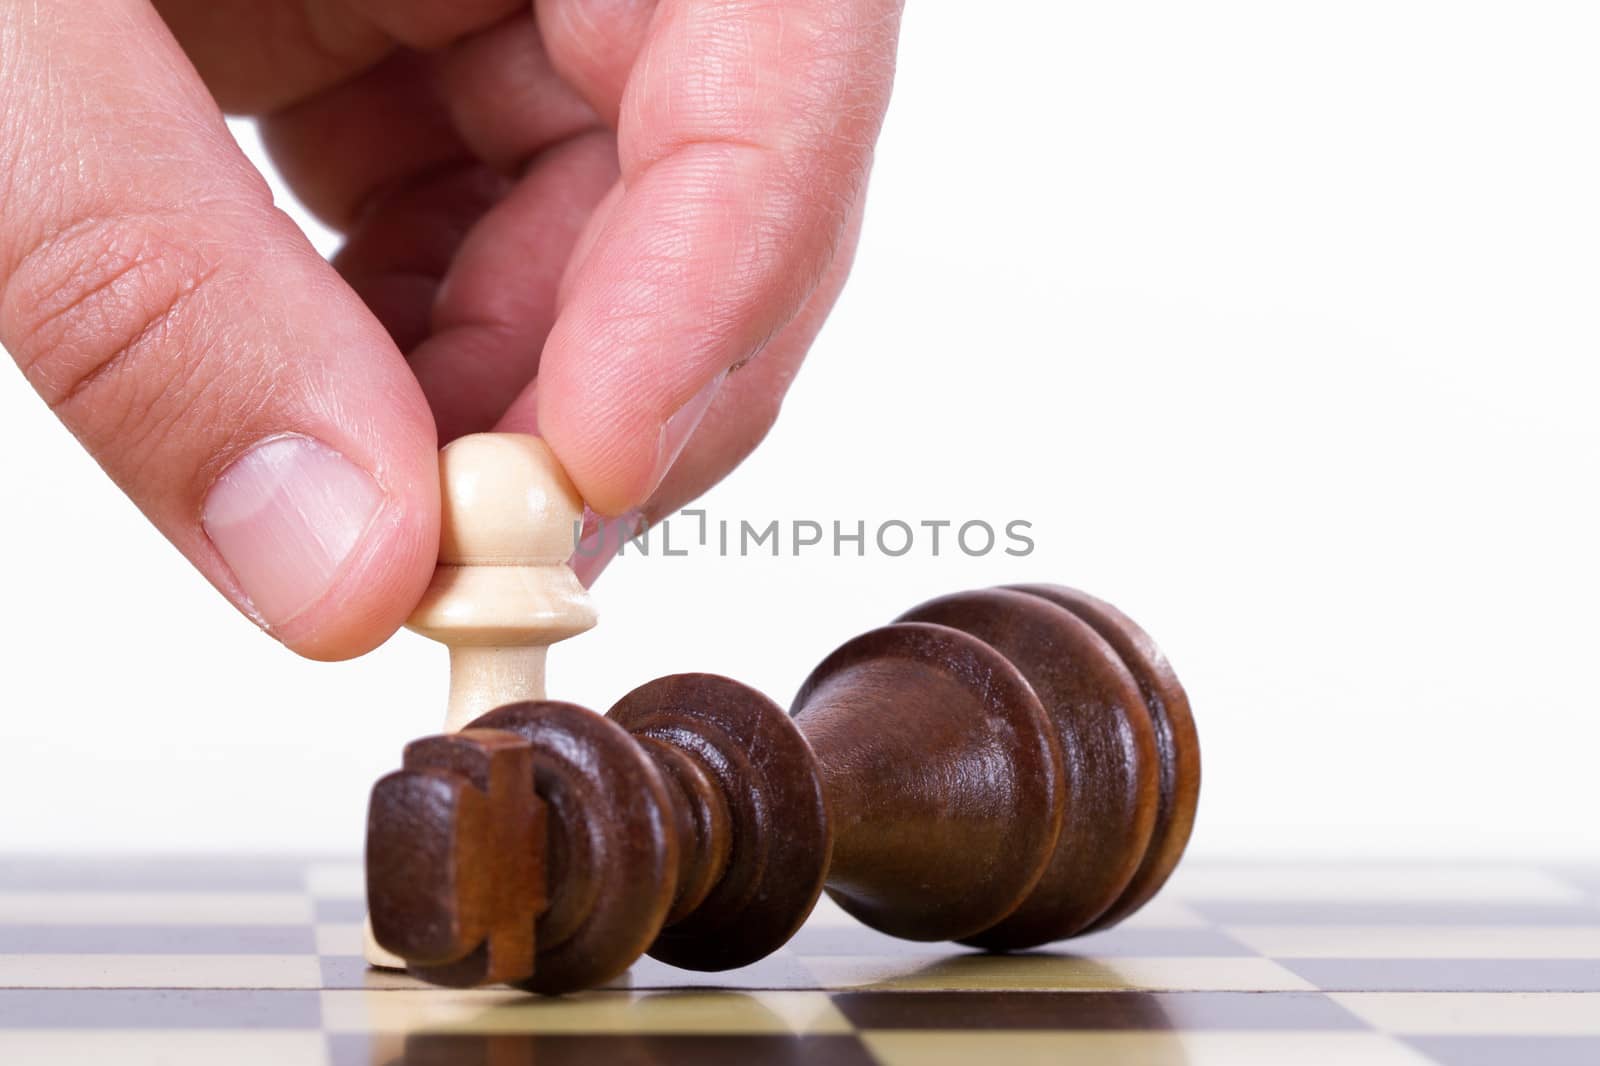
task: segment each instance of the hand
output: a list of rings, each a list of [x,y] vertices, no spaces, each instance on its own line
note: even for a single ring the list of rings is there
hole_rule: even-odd
[[[7,0],[0,16],[0,339],[50,406],[127,493],[208,579],[279,640],[309,657],[344,658],[376,647],[403,622],[434,570],[439,515],[435,449],[440,440],[495,427],[544,435],[596,512],[659,519],[724,477],[766,434],[792,377],[840,289],[852,255],[872,152],[892,80],[899,0],[534,0],[429,0]],[[348,239],[332,266],[318,256],[237,148],[221,110],[258,115],[271,153],[299,197]]]

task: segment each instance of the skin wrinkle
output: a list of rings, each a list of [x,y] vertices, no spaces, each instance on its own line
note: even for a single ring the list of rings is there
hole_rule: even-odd
[[[378,327],[293,223],[272,205],[266,183],[239,153],[208,93],[151,9],[136,0],[76,0],[70,4],[18,3],[2,6],[5,111],[0,113],[0,158],[7,167],[4,228],[0,232],[0,326],[30,379],[105,469],[208,578],[244,605],[239,588],[198,522],[213,466],[266,434],[295,429],[325,440],[360,469],[390,470],[398,526],[352,554],[350,564],[328,574],[327,603],[318,616],[290,622],[283,635],[308,655],[341,656],[365,650],[393,631],[422,587],[437,555],[437,472],[427,411],[414,381]],[[340,425],[318,419],[317,406],[342,408]]]
[[[680,22],[677,40],[655,40],[642,58],[629,87],[627,119],[622,125],[626,174],[687,141],[727,140],[763,144],[787,159],[796,153],[813,156],[823,147],[793,136],[796,119],[805,115],[846,114],[854,104],[887,96],[883,79],[869,74],[870,45],[827,49],[824,43],[835,38],[856,39],[855,18],[841,15],[825,27],[801,11],[807,4],[745,4],[740,18],[715,18],[692,7],[673,6]],[[671,69],[652,71],[651,63],[671,63],[686,39],[694,39],[696,62],[684,72]],[[784,57],[797,52],[805,57],[806,67],[797,70],[781,62],[771,68],[753,65],[746,57],[759,53]],[[762,10],[775,25],[767,32],[781,43],[764,45],[755,35]],[[830,52],[842,57],[826,73],[816,69]],[[873,127],[883,106],[872,106]],[[649,116],[653,107],[664,112],[658,121]],[[663,85],[669,89],[663,96],[655,93]],[[823,8],[855,6],[822,4]],[[851,88],[864,83],[866,92]]]
[[[810,277],[806,277],[797,287],[803,290],[813,284],[815,279],[826,272],[827,264],[830,260],[830,251],[824,250],[820,260],[810,273]],[[750,29],[740,22],[734,26],[739,45],[749,46]],[[786,231],[787,227],[780,224],[774,224],[773,228],[774,232],[773,241],[774,245],[782,245],[784,242],[781,237],[786,237]],[[764,265],[760,260],[760,250],[756,250],[751,259],[757,259],[757,265],[748,268],[751,274],[758,274]],[[835,218],[826,219],[830,225],[829,227],[838,227],[838,214],[836,209],[834,213]],[[638,82],[652,83],[647,71],[646,74],[634,76],[638,78]],[[749,144],[751,142],[733,135],[733,141],[737,144]],[[772,330],[767,333],[777,333],[782,327],[782,320],[780,320]],[[782,152],[778,152],[779,160],[784,160],[784,162],[789,162]],[[756,150],[764,150],[771,146],[766,146],[765,142],[755,141],[755,144],[762,144],[762,149]],[[707,62],[706,66],[701,69],[709,69],[713,66],[712,62]],[[715,56],[715,52],[714,48],[710,48],[706,52]],[[826,243],[833,243],[837,246],[837,240],[832,240]],[[651,157],[647,153],[645,156],[646,160]],[[659,162],[659,158],[665,157],[658,157],[658,160],[653,160],[653,162]],[[686,133],[681,136],[690,136],[690,134]],[[667,140],[666,144],[673,144]],[[866,158],[861,161],[866,163]],[[820,154],[809,154],[812,155],[822,155]],[[718,134],[718,136],[723,136],[723,134]],[[794,303],[794,301],[789,301],[789,303]],[[705,92],[710,90],[701,90]],[[738,274],[738,268],[735,273]],[[649,62],[647,58],[645,62]],[[666,107],[670,107],[669,103]],[[722,120],[726,120],[725,116]],[[780,215],[783,213],[775,213]]]
[[[126,190],[121,180],[103,172],[106,160],[116,160],[122,153],[104,146],[100,138],[107,135],[96,129],[88,132],[94,151],[77,151],[64,157],[30,142],[22,148],[35,161],[23,170],[37,170],[39,160],[62,160],[76,170],[72,180],[57,182],[55,188],[37,190],[58,199],[32,205],[20,216],[53,220],[42,232],[28,232],[26,228],[11,228],[0,235],[0,276],[8,278],[20,271],[33,252],[48,247],[82,227],[90,227],[117,217],[135,223],[142,219],[169,218],[176,224],[198,211],[210,216],[249,217],[252,210],[272,206],[272,194],[266,180],[246,163],[223,174],[210,174],[207,183],[229,191],[215,196],[195,195],[193,190],[169,205],[158,198],[169,190],[155,186],[141,191],[158,194],[149,205],[128,204]],[[152,149],[140,152],[143,163],[177,162],[181,167],[155,168],[158,172],[203,167],[203,159]],[[198,134],[194,127],[163,115],[158,130],[175,134],[177,140],[187,143]],[[61,133],[59,143],[71,144],[82,138]],[[168,143],[173,139],[147,137],[153,144]],[[15,211],[17,201],[7,203]],[[28,249],[18,255],[18,246]]]
[[[47,317],[13,346],[35,386],[91,447],[116,447],[130,467],[118,480],[136,482],[149,476],[148,467],[162,451],[154,442],[186,435],[181,426],[207,423],[235,427],[234,438],[256,422],[250,414],[276,402],[279,392],[266,363],[216,359],[221,352],[247,349],[235,340],[236,301],[217,298],[214,290],[223,269],[222,241],[206,253],[201,246],[181,246],[156,233],[135,240],[132,250],[117,247],[140,230],[119,219],[95,219],[47,252],[66,265],[65,276],[48,278],[42,284],[70,294],[75,282],[86,289],[61,300],[38,299]],[[87,346],[98,351],[59,380],[40,364],[47,358],[69,358]],[[181,336],[186,360],[160,361],[161,375],[150,376],[147,353],[172,350]],[[73,245],[107,243],[99,256],[76,256]],[[228,397],[243,397],[251,407],[237,411]],[[166,289],[172,292],[163,298],[148,295]],[[173,220],[160,216],[163,228]]]
[[[735,249],[735,257],[724,274],[700,277],[705,264],[716,264],[717,256],[703,254],[690,228],[706,216],[705,206],[716,209],[724,203],[720,190],[741,184],[740,167],[736,164],[715,165],[720,155],[750,152],[765,160],[771,149],[718,141],[690,143],[650,165],[649,172],[662,173],[678,161],[684,184],[701,191],[697,197],[680,188],[676,197],[665,198],[682,210],[676,228],[661,218],[649,231],[656,241],[672,241],[669,249],[645,248],[638,265],[667,267],[664,277],[646,268],[632,273],[632,289],[611,303],[614,308],[646,308],[647,321],[659,322],[674,305],[687,314],[691,303],[700,307],[693,321],[674,323],[692,333],[693,350],[682,355],[684,362],[700,363],[724,348],[743,350],[736,362],[749,362],[765,339],[782,331],[798,312],[799,296],[814,289],[817,279],[825,273],[838,246],[836,236],[819,261],[804,260],[804,266],[790,262],[793,253],[786,240],[794,230],[806,228],[789,218],[806,197],[792,194],[771,220],[751,219],[752,232],[713,234],[705,243]],[[749,335],[753,307],[766,303],[767,290],[789,288],[782,300],[793,308],[757,335]],[[687,389],[657,405],[663,420],[693,393]],[[599,317],[608,324],[635,320],[640,312],[611,312]],[[675,296],[687,287],[706,294],[698,301],[684,301]],[[602,327],[604,340],[596,336],[590,343],[614,343],[622,339]],[[737,226],[737,214],[723,224]],[[703,173],[696,173],[696,165],[704,163]]]
[[[0,287],[0,332],[18,334],[12,353],[26,350],[31,340],[79,301],[67,297],[65,306],[49,297],[73,292],[75,279],[87,297],[107,288],[114,280],[83,279],[86,264],[91,268],[130,257],[117,255],[117,248],[128,243],[131,234],[142,251],[131,254],[148,256],[153,265],[163,255],[184,259],[205,255],[192,239],[186,243],[161,237],[163,230],[175,228],[183,219],[177,211],[150,211],[117,215],[94,214],[61,223],[43,236],[12,265],[0,260],[4,282]],[[233,200],[197,201],[191,206],[203,210],[234,208]],[[46,316],[35,323],[30,317],[43,308]],[[25,359],[25,370],[38,359]],[[89,246],[89,253],[79,250],[82,245]]]
[[[773,190],[780,200],[805,201],[798,180],[812,180],[827,191],[812,194],[821,229],[820,255],[810,270],[783,269],[781,253],[788,232],[780,218],[794,212],[788,205],[773,213],[779,219],[765,227],[754,227],[745,234],[715,238],[712,244],[734,250],[735,262],[723,266],[724,275],[705,286],[749,290],[767,269],[786,281],[789,292],[774,290],[791,311],[748,333],[743,349],[729,363],[745,365],[793,320],[792,312],[837,254],[838,232],[861,188],[871,138],[853,127],[874,125],[880,108],[863,102],[883,88],[883,78],[857,77],[856,84],[866,86],[846,107],[841,97],[850,95],[850,77],[833,78],[797,98],[793,111],[826,114],[833,108],[841,113],[833,125],[849,135],[860,161],[836,161],[831,152],[813,153],[820,161],[810,174],[798,173],[796,187],[788,198]],[[836,5],[803,22],[781,7],[743,5],[712,24],[721,26],[719,50],[749,49],[758,35],[748,20],[754,17],[776,18],[781,45],[801,44],[806,34],[826,32],[837,38],[832,46],[814,46],[821,58],[809,60],[808,72],[833,64],[843,69],[884,36],[880,32],[860,32],[855,26],[893,27],[892,6],[863,21],[858,14],[839,14]],[[706,343],[713,348],[728,345],[743,302],[759,303],[765,294],[753,293],[741,300],[716,303],[707,314],[688,315],[688,307],[671,303],[668,293],[640,288],[625,296],[639,301],[640,313],[668,326],[691,330],[697,321],[707,330]],[[733,94],[734,107],[712,108],[705,97],[717,89],[717,81],[702,79],[695,106],[718,113],[722,122],[750,108],[753,94]],[[695,285],[693,258],[686,255],[674,261],[662,255],[655,263],[678,286]],[[746,80],[759,76],[760,68],[746,62],[731,62],[727,68]],[[765,141],[730,136],[727,143],[745,145],[757,153],[773,150]],[[610,340],[628,335],[625,316],[614,316]],[[629,79],[633,84],[651,77],[642,63]],[[557,48],[550,60],[558,71],[567,60]],[[699,182],[718,200],[715,177]],[[692,210],[693,197],[684,196],[684,210]],[[808,124],[799,124],[803,137],[812,135]],[[787,80],[804,84],[813,75]],[[648,255],[640,261],[647,270],[652,260]],[[804,223],[790,223],[791,228],[806,228]]]
[[[619,126],[621,97],[647,36],[653,32],[658,6],[655,0],[622,0],[613,3],[600,0],[534,0],[534,19],[543,29],[550,61],[557,74],[589,104],[607,127],[615,129]]]
[[[120,262],[109,250],[90,267],[89,276],[95,279],[80,291],[67,295],[71,286],[63,285],[50,294],[65,297],[61,299],[37,299],[33,301],[37,316],[20,331],[10,330],[6,332],[16,334],[11,346],[19,355],[16,360],[25,377],[29,377],[53,406],[52,395],[63,392],[70,393],[72,388],[46,388],[42,381],[34,379],[35,366],[53,346],[40,338],[75,312],[80,312],[92,301],[114,287],[125,287],[123,283],[140,272],[160,265],[160,260],[147,252],[137,252]],[[110,263],[108,270],[101,268]]]
[[[486,215],[458,251],[456,260],[441,287],[434,316],[435,333],[412,353],[412,364],[435,402],[441,433],[447,438],[492,425],[536,372],[545,336],[556,316],[555,295],[561,272],[600,193],[615,177],[610,134],[589,134],[546,150],[528,177]],[[508,272],[520,270],[516,287],[500,283]]]
[[[10,135],[4,138],[7,148],[0,156],[8,176],[20,173],[35,176],[35,180],[19,188],[15,177],[8,177],[5,205],[8,224],[0,233],[0,298],[4,295],[5,285],[16,269],[17,247],[27,248],[34,242],[45,240],[49,234],[36,235],[29,213],[18,209],[18,205],[40,203],[47,208],[58,208],[74,185],[67,174],[49,183],[39,168],[20,165],[24,159],[52,160],[59,169],[65,169],[67,164],[42,149],[59,134],[64,120],[59,112],[49,112],[45,120],[51,124],[42,130],[37,109],[22,107],[7,107],[5,125]],[[41,63],[40,79],[49,84],[51,72],[48,63]],[[16,81],[20,94],[23,84],[21,79],[6,79]]]
[[[898,4],[877,0],[323,0],[156,0],[188,52],[171,47],[156,19],[130,0],[14,1],[0,17],[0,46],[29,49],[27,120],[0,113],[0,159],[14,163],[19,139],[40,144],[17,170],[29,217],[40,228],[173,209],[178,239],[206,244],[240,232],[267,234],[230,247],[188,291],[174,265],[87,257],[79,299],[57,298],[66,322],[124,315],[125,352],[98,373],[71,384],[80,432],[151,516],[218,585],[239,591],[194,526],[198,496],[239,449],[286,425],[311,430],[373,472],[401,470],[391,517],[420,562],[400,562],[401,544],[366,544],[354,565],[372,570],[283,635],[316,641],[322,655],[369,645],[409,607],[384,596],[425,583],[428,474],[403,455],[429,415],[410,374],[347,285],[354,281],[430,351],[427,379],[480,380],[477,420],[511,405],[510,420],[531,419],[533,392],[518,393],[544,349],[544,398],[556,406],[551,441],[585,489],[614,499],[631,477],[653,512],[667,493],[700,492],[732,468],[769,430],[787,386],[844,280],[885,98]],[[352,239],[337,261],[348,280],[320,267],[231,143],[205,89],[276,112],[266,125],[302,139],[294,189],[341,214]],[[638,481],[668,416],[733,366],[666,488]],[[444,169],[477,158],[537,189],[526,202],[429,187]],[[566,175],[545,170],[550,155],[595,129],[600,115],[622,131],[596,149],[627,168],[623,179],[587,164]],[[386,84],[376,67],[400,42],[436,48]],[[39,47],[14,33],[12,13],[52,24]],[[403,315],[405,300],[431,303],[429,316]],[[203,89],[189,62],[212,79]]]
[[[14,203],[16,174],[21,170],[16,165],[27,141],[25,130],[16,128],[34,120],[31,110],[17,105],[17,99],[21,94],[21,87],[33,80],[27,77],[28,57],[23,51],[19,24],[21,12],[13,8],[10,12],[0,11],[0,190],[5,194],[1,203]],[[36,11],[36,6],[30,2],[29,7]]]
[[[772,341],[765,359],[736,375],[731,372],[713,405],[707,421],[663,483],[649,506],[658,514],[671,514],[720,480],[724,463],[737,464],[752,452],[772,430],[800,364],[846,282],[861,226],[861,209],[859,205],[846,227],[841,255],[793,323]]]
[[[492,214],[499,210],[526,212],[530,207],[561,209],[552,213],[564,221],[570,216],[585,214],[591,209],[587,201],[592,197],[578,194],[571,182],[561,182],[573,174],[590,175],[601,165],[610,173],[608,161],[596,155],[609,157],[609,135],[587,130],[543,148],[530,164],[530,172],[546,165],[550,173],[529,173],[485,214]],[[435,317],[435,329],[442,331],[463,326],[488,325],[503,330],[517,327],[504,307],[511,293],[486,288],[473,300],[449,298],[451,285],[468,285],[469,280],[465,275],[470,264],[465,264],[446,284],[445,295]],[[554,239],[567,240],[566,233],[552,234],[553,225],[548,222],[537,235],[539,244],[548,244]],[[552,186],[535,205],[524,201],[536,183]],[[582,224],[573,226],[571,240],[575,242]],[[546,272],[546,264],[541,263],[536,269],[541,276]],[[553,278],[547,288],[553,297],[555,286]],[[585,184],[580,186],[585,192],[592,186]]]
[[[179,319],[193,302],[197,293],[217,275],[216,269],[212,268],[194,278],[184,280],[169,301],[148,314],[148,321],[128,340],[118,346],[95,365],[82,372],[57,399],[48,402],[59,413],[65,412],[69,407],[80,406],[86,393],[100,380],[116,373],[141,352],[149,347],[152,339],[164,337],[173,322]],[[192,363],[184,363],[173,383],[173,391],[183,392],[186,379],[198,368]]]
[[[209,336],[184,317],[191,306],[199,304],[191,318],[202,322],[215,317],[214,310],[207,307],[212,291],[200,287],[172,316],[160,320],[129,352],[139,352],[154,346],[159,352],[169,330],[205,338],[189,346],[192,356],[175,367],[163,366],[169,375],[155,382],[146,374],[115,374],[102,379],[115,396],[104,405],[120,413],[119,422],[108,432],[94,422],[85,423],[89,428],[75,431],[93,447],[120,449],[122,468],[112,476],[121,484],[164,483],[176,488],[191,485],[189,474],[159,442],[183,438],[186,426],[218,424],[231,426],[230,439],[235,437],[250,424],[237,417],[228,399],[260,386],[256,376],[266,374],[266,367],[254,368],[245,376],[232,375],[225,353],[230,350],[228,329]],[[181,396],[183,403],[171,402]]]
[[[149,469],[167,466],[158,443],[181,436],[181,427],[187,423],[206,420],[213,406],[220,410],[223,406],[210,400],[213,393],[227,394],[239,388],[228,375],[206,369],[217,361],[218,344],[210,342],[195,346],[196,354],[182,363],[165,382],[159,396],[180,395],[187,399],[181,404],[148,398],[148,381],[130,373],[105,379],[128,398],[119,403],[127,426],[107,442],[107,446],[128,447],[135,458],[128,475],[139,480],[150,480]],[[130,345],[127,352],[136,354],[153,346],[159,349],[169,332],[182,332],[183,313],[192,302],[192,298],[178,302],[169,316],[154,321],[152,327]]]

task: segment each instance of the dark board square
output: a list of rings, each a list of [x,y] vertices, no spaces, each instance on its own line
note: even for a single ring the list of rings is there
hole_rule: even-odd
[[[327,899],[319,898],[314,901],[315,913],[315,920],[320,923],[363,923],[366,918],[366,908],[365,901],[361,899]]]
[[[539,1035],[418,1034],[405,1038],[402,1050],[388,1055],[374,1053],[374,1042],[363,1036],[335,1036],[328,1040],[331,1066],[599,1066],[750,1066],[873,1066],[874,1061],[854,1036],[680,1035],[603,1035],[599,1036]]]
[[[1484,1036],[1434,1036],[1410,1038],[1405,1041],[1442,1066],[1505,1066],[1509,1064],[1526,1064],[1535,1066],[1593,1066],[1600,1061],[1600,1037]]]
[[[320,956],[319,961],[322,988],[332,990],[362,989],[367,987],[366,975],[369,969],[364,959],[359,956]]]
[[[54,857],[7,858],[0,861],[0,891],[75,891],[96,892],[168,890],[190,892],[221,891],[302,891],[305,886],[305,863],[296,860],[240,857],[226,859],[146,856],[93,859]]]
[[[0,954],[86,954],[165,955],[250,954],[295,955],[315,953],[314,931],[308,926],[276,925],[244,926],[216,925],[190,926],[150,925],[125,926],[105,925],[0,925]]]
[[[1223,926],[1255,925],[1448,926],[1600,926],[1600,901],[1568,903],[1485,903],[1440,901],[1391,903],[1382,902],[1270,901],[1231,901],[1211,900],[1190,903],[1190,907],[1208,920]]]
[[[860,1030],[1114,1030],[1118,1031],[1207,1030],[1342,1030],[1367,1028],[1360,1019],[1326,997],[1313,993],[1252,993],[1218,992],[1158,993],[1111,991],[1097,992],[843,992],[830,997],[842,1013]]]
[[[1596,904],[1600,906],[1600,867],[1583,867],[1564,871],[1570,880],[1589,896]]]
[[[1600,960],[1588,959],[1279,959],[1280,964],[1325,991],[1539,992],[1543,991],[1600,992]]]
[[[368,966],[364,957],[349,955],[319,957],[320,987],[329,990],[426,989],[432,987],[404,973],[387,970],[376,970]]]
[[[44,990],[0,990],[0,1029],[318,1029],[322,1025],[319,993],[311,991],[140,989],[52,989]]]

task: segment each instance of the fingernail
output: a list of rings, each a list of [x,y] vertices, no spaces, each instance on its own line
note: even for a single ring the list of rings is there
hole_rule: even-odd
[[[690,439],[703,420],[727,375],[724,371],[709,382],[665,422],[661,431],[657,458],[650,489],[651,494],[658,488],[687,445]]]
[[[329,446],[305,436],[285,436],[263,442],[229,467],[210,490],[202,510],[202,525],[249,600],[248,608],[268,627],[288,623],[326,593],[381,506],[384,495],[372,477]]]
[[[615,546],[597,542],[585,544],[571,560],[571,568],[584,588],[590,588],[615,556]]]
[[[623,543],[637,534],[644,521],[642,511],[635,510],[614,518],[603,518],[586,509],[582,533],[569,564],[585,588],[590,587],[618,553]]]

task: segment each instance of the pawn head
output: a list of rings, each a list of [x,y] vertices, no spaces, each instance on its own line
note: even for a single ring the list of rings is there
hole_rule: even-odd
[[[582,518],[583,500],[544,441],[531,435],[486,433],[461,437],[440,452],[442,520],[439,562],[449,565],[535,565],[564,563],[573,553],[575,524]]]

